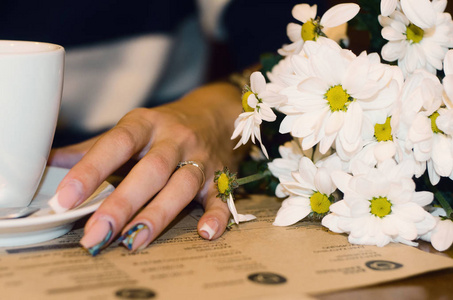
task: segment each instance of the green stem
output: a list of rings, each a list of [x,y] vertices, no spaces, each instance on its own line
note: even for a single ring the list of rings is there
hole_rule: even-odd
[[[449,203],[445,198],[443,194],[434,186],[431,183],[428,177],[429,176],[424,175],[424,180],[426,185],[430,188],[434,195],[434,196],[439,202],[446,213],[446,217],[448,218],[452,218],[453,216],[453,210]]]
[[[239,184],[237,185],[241,185],[256,181],[260,180],[272,174],[271,173],[269,170],[267,170],[263,171],[265,172],[261,172],[256,174],[241,178],[239,178],[235,181]]]

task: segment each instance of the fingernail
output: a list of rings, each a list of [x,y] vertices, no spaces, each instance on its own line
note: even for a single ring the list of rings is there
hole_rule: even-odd
[[[216,233],[218,229],[219,226],[216,220],[214,220],[210,219],[212,220],[207,220],[202,226],[200,229],[200,235],[205,239],[211,240]]]
[[[98,219],[89,229],[84,235],[80,242],[80,243],[92,256],[96,256],[100,251],[106,247],[111,238],[113,234],[113,227],[112,223],[104,219]]]
[[[48,205],[57,213],[62,213],[80,204],[83,200],[83,187],[81,182],[77,180],[71,180],[66,184],[48,201]]]
[[[140,223],[135,225],[122,235],[119,239],[120,242],[130,250],[133,251],[140,250],[144,249],[147,245],[147,241],[149,238],[151,233],[147,225],[143,224],[144,223]]]

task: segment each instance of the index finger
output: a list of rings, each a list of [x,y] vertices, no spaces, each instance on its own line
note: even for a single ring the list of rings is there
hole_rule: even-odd
[[[60,213],[77,206],[90,196],[101,183],[112,173],[140,151],[145,151],[150,147],[152,131],[152,126],[149,124],[144,125],[140,113],[141,109],[135,111],[125,116],[115,127],[104,134],[68,173],[58,186],[56,193],[48,203],[55,212]]]

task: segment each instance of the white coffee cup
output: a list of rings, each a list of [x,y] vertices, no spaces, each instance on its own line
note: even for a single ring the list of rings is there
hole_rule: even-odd
[[[0,207],[19,207],[29,205],[36,191],[46,165],[54,135],[59,111],[63,84],[64,60],[64,48],[58,45],[46,43],[23,41],[12,41],[0,40]]]

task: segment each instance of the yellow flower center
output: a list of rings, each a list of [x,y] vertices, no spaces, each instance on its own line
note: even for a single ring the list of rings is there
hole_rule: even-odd
[[[353,101],[352,100],[353,98],[343,89],[341,85],[337,85],[332,87],[326,92],[325,97],[329,104],[332,112],[341,110],[346,112],[348,104]]]
[[[393,140],[392,133],[392,129],[390,123],[391,117],[389,117],[385,120],[387,121],[383,124],[376,124],[374,128],[375,130],[375,134],[374,134],[378,142],[388,141],[392,141]]]
[[[325,194],[321,194],[320,192],[315,192],[310,198],[310,203],[312,211],[318,214],[324,214],[328,212],[330,207],[331,203],[329,199]]]
[[[318,27],[317,23],[312,20],[308,21],[302,25],[301,34],[301,36],[304,41],[308,41],[308,40],[312,41],[316,41],[318,36],[317,29],[318,31]]]
[[[378,198],[374,198],[370,200],[371,206],[370,204],[371,214],[372,214],[378,217],[382,218],[386,216],[391,213],[391,207],[392,205],[390,201],[385,197],[380,197]]]
[[[219,177],[217,182],[217,186],[219,193],[223,194],[228,190],[229,186],[229,180],[228,176],[224,173],[222,173]]]
[[[411,41],[413,43],[419,43],[423,38],[424,34],[424,30],[417,26],[413,24],[411,24],[407,27],[406,32],[407,40]]]
[[[254,93],[251,91],[247,91],[247,92],[243,94],[242,99],[242,106],[244,111],[247,112],[253,112],[254,110],[253,108],[248,105],[248,101],[247,101],[249,96]]]
[[[433,133],[439,133],[443,134],[443,131],[439,129],[436,123],[436,121],[439,115],[440,114],[436,111],[430,116],[429,117],[431,121],[431,126]]]

